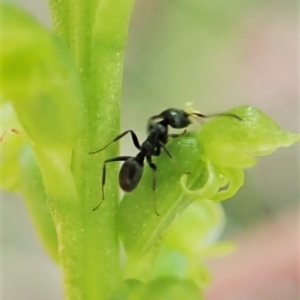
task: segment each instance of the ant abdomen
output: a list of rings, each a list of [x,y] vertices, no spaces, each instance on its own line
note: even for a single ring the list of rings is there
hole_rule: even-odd
[[[126,192],[130,192],[136,188],[140,181],[142,176],[143,170],[143,164],[142,164],[138,161],[137,161],[136,157],[132,157],[132,158],[127,159],[122,166],[119,173],[119,183],[122,190]]]

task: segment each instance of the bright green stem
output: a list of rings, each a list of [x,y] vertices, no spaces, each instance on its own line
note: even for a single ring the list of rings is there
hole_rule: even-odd
[[[101,201],[101,175],[103,160],[107,157],[117,156],[116,146],[109,147],[107,151],[94,155],[88,155],[91,151],[99,149],[115,136],[119,132],[121,83],[122,77],[123,57],[131,9],[133,4],[133,0],[63,1],[59,2],[52,0],[50,4],[52,9],[54,26],[62,37],[69,45],[76,62],[83,84],[85,101],[84,114],[84,126],[81,139],[73,154],[72,168],[78,194],[78,201],[66,211],[62,225],[58,231],[60,246],[66,249],[61,254],[65,277],[67,299],[114,299],[123,294],[123,286],[119,252],[119,246],[115,221],[115,216],[118,200],[118,187],[115,182],[116,172],[116,165],[110,168],[105,189],[105,201],[97,211],[91,211]]]

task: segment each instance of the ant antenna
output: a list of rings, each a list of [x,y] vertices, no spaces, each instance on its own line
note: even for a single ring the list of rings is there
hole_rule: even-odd
[[[241,121],[243,121],[243,119],[237,115],[232,113],[219,113],[208,115],[201,114],[200,112],[194,109],[193,110],[192,104],[194,103],[189,102],[187,104],[186,102],[186,107],[185,111],[188,115],[192,115],[197,116],[201,118],[209,118],[219,116],[223,116],[232,117],[237,119]]]
[[[241,121],[243,121],[243,119],[237,115],[232,113],[220,113],[208,115],[206,115],[196,112],[192,112],[188,114],[193,115],[203,118],[209,118],[219,116],[223,116],[232,117],[237,119]]]

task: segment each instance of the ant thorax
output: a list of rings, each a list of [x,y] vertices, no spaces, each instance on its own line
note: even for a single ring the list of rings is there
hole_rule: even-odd
[[[149,123],[148,130],[148,140],[152,140],[154,143],[155,144],[159,143],[157,142],[159,141],[166,145],[168,137],[168,132],[167,123],[166,125],[164,121],[161,121],[157,122]]]
[[[149,135],[148,138],[148,139],[144,141],[141,145],[140,153],[145,157],[153,155],[153,154],[155,151],[155,150],[157,143],[154,143],[152,142],[157,140],[155,136],[153,136],[153,139],[149,139]]]

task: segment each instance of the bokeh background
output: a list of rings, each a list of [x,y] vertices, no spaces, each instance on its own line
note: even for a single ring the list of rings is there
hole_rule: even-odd
[[[124,83],[122,97],[122,129],[134,129],[142,141],[145,137],[145,119],[169,107],[185,108],[185,102],[193,102],[195,108],[204,113],[222,112],[233,107],[244,105],[253,105],[266,113],[285,129],[299,133],[299,117],[298,60],[299,32],[297,0],[226,0],[137,0],[131,22],[124,71]],[[246,171],[245,184],[236,196],[223,203],[227,216],[227,225],[222,239],[234,241],[238,244],[236,251],[229,255],[211,260],[206,263],[212,269],[212,283],[207,292],[207,300],[297,300],[300,294],[299,203],[299,146],[279,150],[268,157],[261,157],[255,167]],[[48,257],[40,244],[20,196],[1,193],[1,295],[4,300],[63,300],[60,270]],[[50,12],[46,0],[10,0],[30,12],[46,26],[51,28]],[[124,155],[136,153],[129,138],[122,141],[121,150]]]

